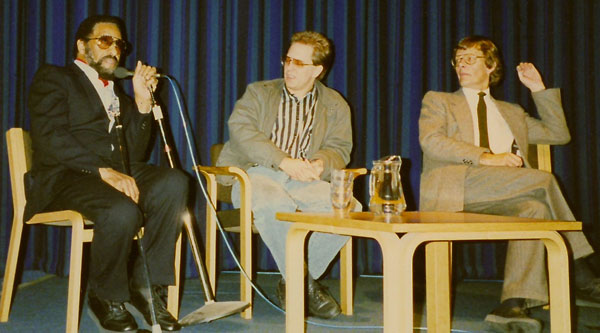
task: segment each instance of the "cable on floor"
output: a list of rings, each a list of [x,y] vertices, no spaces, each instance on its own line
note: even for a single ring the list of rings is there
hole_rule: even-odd
[[[242,267],[228,237],[227,236],[216,213],[216,207],[211,201],[201,180],[199,172],[196,168],[193,168],[198,185],[199,184],[207,204],[215,215],[217,227],[228,250],[240,271],[249,282],[256,293],[270,305],[281,313],[285,314],[285,310],[275,304],[265,295],[262,292]],[[184,129],[185,136],[193,167],[199,164],[196,161],[196,148],[191,139],[187,126],[187,111],[184,113],[181,101],[179,96],[180,88],[170,76],[165,76],[172,87]],[[375,326],[367,325],[363,326],[355,325],[336,325],[319,323],[305,319],[306,323],[315,326],[338,329],[383,329],[383,326]],[[451,332],[464,333],[469,333],[467,331],[452,329]],[[427,331],[427,328],[419,327],[414,327],[415,330]]]

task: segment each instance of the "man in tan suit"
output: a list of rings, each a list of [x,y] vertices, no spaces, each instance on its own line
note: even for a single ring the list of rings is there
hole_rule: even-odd
[[[532,168],[527,158],[528,144],[565,144],[571,139],[562,108],[559,89],[546,89],[540,74],[532,63],[520,63],[517,67],[518,78],[530,91],[541,119],[532,118],[518,105],[497,100],[490,96],[489,88],[501,79],[503,72],[499,51],[491,40],[480,36],[471,36],[461,40],[455,49],[452,62],[462,89],[453,93],[429,92],[424,96],[419,121],[419,138],[423,153],[423,167],[420,192],[420,209],[426,211],[463,211],[501,215],[562,220],[575,220],[552,174]],[[501,305],[490,313],[485,320],[492,330],[500,332],[541,332],[541,322],[528,316],[527,308],[548,303],[544,247],[540,241],[511,241],[508,245]],[[577,294],[595,302],[600,302],[600,284],[584,260],[593,250],[582,232],[570,232],[564,234],[574,255],[575,283]]]

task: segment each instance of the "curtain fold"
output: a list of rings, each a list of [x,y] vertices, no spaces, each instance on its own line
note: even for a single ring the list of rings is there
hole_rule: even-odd
[[[583,221],[587,233],[595,244],[600,243],[598,165],[600,109],[594,98],[600,95],[599,61],[600,57],[600,2],[580,0],[571,1],[551,0],[508,1],[458,0],[405,1],[331,0],[170,1],[80,0],[65,1],[5,0],[0,5],[1,13],[0,34],[2,38],[0,94],[2,133],[12,127],[28,128],[27,91],[36,70],[43,62],[62,65],[72,61],[75,29],[84,18],[93,14],[111,14],[124,18],[133,49],[124,64],[133,69],[137,59],[157,67],[161,73],[169,74],[180,88],[199,159],[197,163],[208,164],[210,145],[228,140],[227,121],[235,103],[250,82],[280,77],[282,73],[279,61],[293,32],[304,30],[317,30],[328,36],[335,45],[335,62],[324,82],[344,95],[352,109],[354,146],[351,167],[372,167],[372,161],[384,155],[397,154],[403,157],[402,179],[410,211],[418,209],[421,155],[418,139],[418,120],[422,95],[429,90],[454,91],[458,86],[450,60],[453,47],[460,38],[474,33],[491,37],[501,49],[507,71],[502,84],[492,91],[495,97],[520,104],[534,114],[534,106],[527,89],[520,84],[514,69],[520,61],[532,61],[541,72],[547,87],[562,87],[562,100],[573,139],[569,145],[553,148],[553,168],[577,219]],[[25,269],[37,269],[64,275],[68,269],[69,231],[40,227],[29,227]],[[503,246],[490,243],[465,245],[456,252],[458,269],[464,277],[502,278]],[[175,96],[168,82],[162,79],[158,95],[164,111],[178,165],[192,175],[193,164],[186,142]],[[12,207],[5,141],[2,134],[0,249],[0,268],[4,266],[12,221]],[[356,247],[358,273],[381,273],[381,254],[375,242],[359,240]],[[204,230],[204,201],[198,190],[192,203],[200,232]],[[367,177],[357,179],[355,196],[368,207]],[[276,269],[267,252],[262,246],[257,262],[261,270]],[[166,163],[158,137],[151,158],[152,163]],[[223,266],[227,269],[235,268],[228,255],[224,255]],[[188,254],[188,275],[195,275],[195,269]],[[122,83],[131,92],[129,80]]]

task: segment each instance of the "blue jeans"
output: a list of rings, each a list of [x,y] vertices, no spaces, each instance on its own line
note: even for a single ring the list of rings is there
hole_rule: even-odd
[[[285,250],[287,234],[292,222],[279,221],[275,217],[275,212],[293,212],[298,211],[323,212],[332,211],[330,196],[330,186],[328,182],[319,180],[310,182],[297,181],[290,178],[286,173],[257,165],[247,170],[251,182],[252,204],[252,209],[255,226],[273,256],[282,275],[285,279]],[[324,233],[311,233],[308,244],[308,270],[311,276],[316,279],[322,275],[340,250],[350,237]],[[239,182],[235,182],[232,189],[232,199],[234,207],[239,208],[240,202],[240,189]],[[354,199],[355,205],[355,210],[359,211],[363,208],[360,203]]]

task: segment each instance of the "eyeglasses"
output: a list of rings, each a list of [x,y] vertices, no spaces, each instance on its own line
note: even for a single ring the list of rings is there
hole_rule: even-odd
[[[463,60],[467,65],[472,65],[476,62],[478,58],[485,58],[485,56],[478,56],[470,54],[468,55],[458,56],[454,59],[450,60],[453,67],[457,67]]]
[[[292,64],[299,67],[310,66],[314,65],[315,64],[310,64],[304,63],[300,60],[296,59],[286,56],[287,57],[283,57],[281,61],[282,66]]]
[[[116,38],[108,35],[104,35],[99,37],[93,38],[89,38],[86,40],[97,40],[97,45],[102,49],[108,49],[114,44],[116,44],[116,46],[119,50],[119,51],[124,53],[128,50],[129,46],[129,43],[122,39]]]

